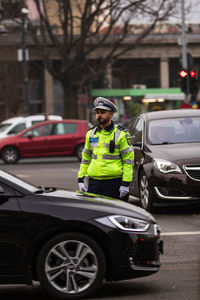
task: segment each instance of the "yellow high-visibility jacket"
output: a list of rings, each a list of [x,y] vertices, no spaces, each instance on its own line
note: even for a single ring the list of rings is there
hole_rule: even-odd
[[[82,159],[80,167],[78,174],[78,181],[82,182],[85,175],[87,175],[91,178],[101,180],[118,178],[122,177],[122,181],[124,185],[128,185],[132,180],[133,169],[134,161],[134,151],[131,142],[129,131],[120,126],[114,125],[113,122],[109,131],[101,129],[99,125],[92,128],[87,132],[86,136],[85,145],[82,154]],[[112,154],[110,151],[110,142],[114,140],[114,151]]]

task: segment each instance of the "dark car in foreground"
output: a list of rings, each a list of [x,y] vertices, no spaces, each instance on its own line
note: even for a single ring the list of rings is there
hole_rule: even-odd
[[[16,163],[19,159],[24,158],[44,157],[69,156],[76,156],[80,161],[82,157],[82,151],[84,146],[85,140],[85,136],[88,130],[92,125],[85,120],[75,120],[69,119],[71,120],[48,121],[42,122],[35,125],[23,131],[16,135],[0,139],[0,156],[3,161],[8,164]]]
[[[178,109],[176,110],[171,110],[151,112],[141,114],[136,119],[129,123],[128,128],[132,137],[132,141],[135,153],[135,162],[133,180],[130,187],[130,193],[140,199],[141,206],[148,211],[152,210],[154,205],[158,204],[163,205],[167,205],[172,204],[181,205],[195,202],[200,203],[200,109]]]
[[[158,271],[160,266],[159,255],[162,250],[162,242],[160,238],[160,229],[152,215],[139,207],[118,200],[105,198],[95,195],[90,195],[86,193],[77,193],[51,187],[37,187],[14,176],[0,169],[0,223],[0,284],[32,284],[32,281],[39,281],[45,290],[52,296],[62,299],[82,299],[94,293],[101,285],[104,280],[113,281],[140,277],[152,274]]]

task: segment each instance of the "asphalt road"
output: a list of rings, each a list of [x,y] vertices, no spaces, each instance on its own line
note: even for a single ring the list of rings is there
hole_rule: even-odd
[[[93,299],[107,299],[112,300],[116,299],[159,300],[175,300],[179,299],[184,300],[200,300],[200,206],[189,206],[185,207],[158,208],[154,214],[162,230],[162,238],[164,241],[164,255],[161,256],[161,267],[158,273],[147,277],[132,280],[109,283],[105,283]],[[76,179],[79,166],[79,161],[75,158],[59,158],[53,159],[21,160],[17,165],[4,165],[0,159],[0,168],[8,171],[36,185],[55,186],[72,190],[76,190],[77,186]],[[49,297],[44,294],[38,283],[34,283],[33,286],[16,285],[8,286],[0,285],[0,299],[15,300],[49,300]]]

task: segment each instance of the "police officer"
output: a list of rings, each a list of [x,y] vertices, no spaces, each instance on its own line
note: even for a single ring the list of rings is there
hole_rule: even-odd
[[[90,193],[99,194],[115,198],[119,198],[128,201],[129,185],[132,180],[133,167],[134,161],[134,154],[130,136],[128,130],[114,124],[112,120],[113,114],[117,111],[117,107],[109,100],[98,96],[94,101],[94,110],[96,113],[96,118],[98,125],[92,128],[87,132],[85,144],[82,154],[82,159],[78,175],[78,183],[80,191],[86,191]],[[88,191],[84,183],[84,178],[87,174],[89,178]]]

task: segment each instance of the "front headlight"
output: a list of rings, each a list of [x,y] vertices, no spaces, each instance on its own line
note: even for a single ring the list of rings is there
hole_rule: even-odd
[[[138,219],[125,216],[117,215],[114,215],[106,217],[96,219],[96,221],[105,225],[109,226],[109,222],[111,226],[109,227],[116,227],[122,230],[127,231],[133,231],[142,232],[146,231],[149,227],[150,225],[148,222]]]
[[[172,162],[166,160],[160,159],[154,159],[154,165],[157,169],[159,171],[166,174],[169,173],[182,173],[180,167],[176,164]]]

